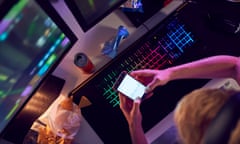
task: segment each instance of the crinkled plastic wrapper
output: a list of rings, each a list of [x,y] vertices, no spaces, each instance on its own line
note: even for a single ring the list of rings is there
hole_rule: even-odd
[[[77,134],[79,130],[80,126],[81,118],[81,113],[80,104],[79,106],[74,103],[73,104],[72,98],[60,97],[49,107],[49,109],[45,112],[36,120],[35,120],[27,134],[24,139],[23,144],[72,144],[72,142],[74,138]]]
[[[81,116],[81,112],[79,106],[73,103],[71,99],[71,103],[68,104],[68,107],[64,106],[63,106],[60,104],[53,109],[52,110],[48,117],[48,124],[52,132],[56,135],[65,139],[73,139],[75,135],[76,135],[78,131],[80,126]],[[66,99],[65,101],[67,101]]]

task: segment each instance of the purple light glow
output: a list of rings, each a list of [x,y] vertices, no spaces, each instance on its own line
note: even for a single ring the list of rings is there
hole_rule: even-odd
[[[28,96],[31,92],[33,88],[33,87],[29,85],[30,86],[27,86],[21,94],[22,97]]]

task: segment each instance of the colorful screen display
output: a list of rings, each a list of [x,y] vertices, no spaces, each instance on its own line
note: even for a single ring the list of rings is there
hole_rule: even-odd
[[[64,31],[59,27],[60,21],[54,21],[44,9],[40,6],[38,2],[34,0],[17,0],[13,1],[5,1],[1,6],[0,37],[0,132],[2,132],[6,126],[18,111],[26,102],[37,88],[47,74],[53,69],[63,56],[72,46],[76,39],[74,35]],[[62,22],[61,27],[65,26]],[[57,14],[53,12],[50,14]]]

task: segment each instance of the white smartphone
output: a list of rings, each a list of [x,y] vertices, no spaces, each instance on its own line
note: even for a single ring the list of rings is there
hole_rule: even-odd
[[[113,86],[113,90],[114,89],[130,98],[133,100],[137,99],[138,98],[143,98],[144,94],[145,94],[146,86],[142,84],[142,83],[138,81],[127,73],[128,72],[124,71],[122,72],[121,72],[119,76]]]

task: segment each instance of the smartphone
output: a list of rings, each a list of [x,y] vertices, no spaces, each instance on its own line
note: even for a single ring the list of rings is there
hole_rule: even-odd
[[[114,89],[119,92],[125,95],[133,100],[134,100],[138,98],[143,98],[144,94],[145,94],[146,86],[144,85],[140,82],[131,76],[125,71],[122,71],[113,86],[113,90]]]

